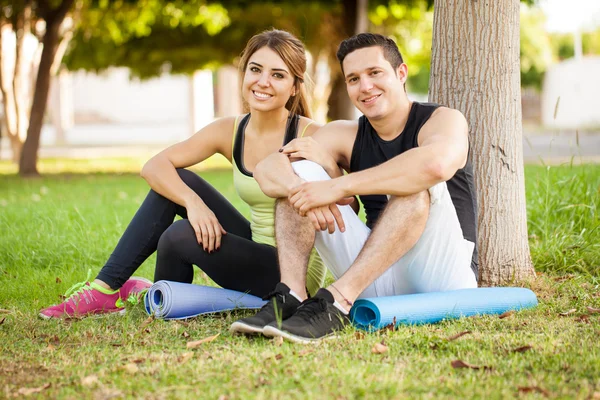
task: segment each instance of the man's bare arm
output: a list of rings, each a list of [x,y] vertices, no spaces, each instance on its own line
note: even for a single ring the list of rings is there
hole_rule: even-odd
[[[289,197],[295,208],[302,214],[315,207],[331,203],[348,196],[368,194],[381,194],[403,196],[418,193],[451,178],[466,162],[468,154],[468,128],[464,116],[457,110],[439,108],[422,129],[419,135],[419,147],[407,151],[378,166],[337,178],[330,181],[305,183],[293,189]]]

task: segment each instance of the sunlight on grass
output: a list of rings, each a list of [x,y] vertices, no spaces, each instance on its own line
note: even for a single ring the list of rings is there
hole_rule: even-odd
[[[23,396],[23,390],[38,390],[41,398],[298,398],[511,398],[521,396],[536,398],[600,398],[600,349],[597,345],[600,323],[600,271],[600,165],[526,166],[527,205],[531,252],[539,277],[526,285],[536,293],[541,304],[535,309],[523,311],[501,320],[496,316],[471,317],[432,325],[402,326],[398,330],[359,335],[350,328],[338,339],[313,346],[281,345],[262,337],[250,338],[229,335],[228,325],[249,312],[233,312],[181,321],[149,320],[141,305],[129,308],[126,316],[64,321],[42,321],[36,316],[40,308],[60,301],[60,297],[73,283],[83,280],[90,268],[93,276],[100,269],[148,191],[147,183],[137,175],[143,160],[113,159],[104,162],[80,160],[44,160],[39,168],[47,173],[38,179],[22,180],[4,163],[0,163],[0,339],[0,397]],[[231,169],[207,170],[204,164],[198,172],[248,217],[249,209],[238,197],[233,186]],[[152,255],[135,274],[152,279],[155,260]],[[218,339],[190,351],[185,343],[219,333]],[[458,360],[487,369],[453,368],[451,362]],[[384,354],[372,353],[373,345],[383,342],[390,350]],[[205,274],[196,269],[195,283],[211,284]],[[460,339],[449,339],[467,331]]]

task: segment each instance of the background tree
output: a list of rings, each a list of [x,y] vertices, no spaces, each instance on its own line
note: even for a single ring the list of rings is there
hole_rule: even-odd
[[[480,283],[484,285],[497,285],[534,276],[528,242],[522,146],[519,45],[519,0],[500,0],[493,2],[476,2],[465,0],[440,0],[435,2],[430,95],[430,100],[461,110],[468,120],[478,204]]]

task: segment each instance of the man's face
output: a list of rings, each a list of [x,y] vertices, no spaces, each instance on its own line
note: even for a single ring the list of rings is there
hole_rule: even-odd
[[[343,67],[348,95],[355,106],[370,120],[375,120],[384,118],[397,109],[398,102],[404,92],[404,84],[407,72],[406,65],[402,64],[396,71],[384,57],[383,51],[380,46],[374,46],[353,51],[346,56],[343,62]]]

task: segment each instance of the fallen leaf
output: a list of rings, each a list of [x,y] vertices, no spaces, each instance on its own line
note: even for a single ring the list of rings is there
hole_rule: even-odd
[[[190,360],[194,356],[194,352],[185,352],[187,353],[183,353],[178,359],[179,364],[180,363],[184,363]]]
[[[567,316],[572,314],[576,312],[578,310],[574,308],[575,309],[571,309],[565,312],[559,313],[560,316]]]
[[[87,376],[81,379],[81,385],[84,386],[88,387],[96,385],[99,383],[98,377],[95,375],[89,375],[91,376]]]
[[[138,359],[140,358],[131,360],[132,363],[139,364],[143,363],[146,360],[142,359]]]
[[[593,314],[598,313],[600,313],[600,308],[596,308],[588,306],[586,308],[588,311],[589,312]]]
[[[5,321],[6,318],[4,316],[1,320],[0,318],[0,325],[2,325]]]
[[[587,323],[591,322],[589,321],[590,315],[586,314],[584,314],[575,319],[575,321],[580,322]]]
[[[39,393],[51,387],[51,383],[47,383],[41,387],[35,388],[20,388],[17,392],[17,394],[28,396],[32,394]]]
[[[276,356],[275,354],[275,359],[277,360],[281,360],[283,357],[283,355],[281,354],[277,354]]]
[[[130,374],[136,374],[138,371],[139,373],[139,368],[136,364],[132,363],[129,363],[125,365],[121,368]]]
[[[396,318],[394,315],[393,320],[390,324],[386,325],[383,329],[386,331],[395,331],[396,329]]]
[[[573,274],[569,274],[567,275],[556,277],[555,276],[554,281],[559,282],[565,281],[571,279],[575,277],[575,275]]]
[[[182,334],[183,337],[185,338],[189,338],[190,336],[188,332],[186,331],[185,330]]]
[[[11,313],[11,311],[6,309],[0,309],[0,314],[7,314]]]
[[[471,334],[471,331],[464,331],[447,338],[446,340],[448,341],[452,341],[457,339],[465,335],[470,334]]]
[[[375,354],[382,354],[386,353],[389,349],[388,346],[385,345],[383,341],[380,343],[375,343],[375,344],[372,349],[371,352]]]
[[[522,353],[532,349],[534,347],[530,345],[525,345],[516,348],[511,351],[514,352]]]
[[[51,344],[48,344],[47,349],[49,351],[53,351],[55,350],[55,346]]]
[[[191,349],[192,349],[197,347],[205,343],[208,343],[214,341],[219,335],[220,337],[220,333],[217,334],[212,336],[210,336],[200,340],[196,341],[187,342],[186,348]]]
[[[304,349],[297,353],[299,354],[296,354],[300,357],[302,357],[309,354],[313,352],[313,350],[308,349]]]
[[[114,342],[110,344],[112,345],[111,346],[115,347],[119,347],[123,346],[123,344],[119,342]]]
[[[507,318],[511,316],[516,312],[512,310],[509,311],[507,311],[501,314],[500,313],[499,319],[502,319]]]
[[[365,335],[364,332],[359,331],[355,331],[354,335],[355,339],[360,340],[364,339]]]
[[[273,344],[278,347],[282,346],[283,342],[283,337],[279,336],[278,336],[273,339]]]
[[[57,276],[55,280],[57,284],[63,283],[62,282],[62,280],[58,277]]]
[[[526,393],[537,392],[542,394],[547,397],[548,397],[550,393],[546,390],[537,386],[525,386],[527,387],[520,386],[519,388],[518,386],[518,391],[522,393]]]
[[[152,323],[154,320],[154,316],[149,316],[140,326],[140,330],[142,330]]]
[[[466,368],[478,370],[481,369],[488,370],[492,368],[488,366],[476,366],[465,362],[461,360],[455,360],[451,362],[451,366],[456,369],[459,368]]]
[[[260,376],[258,380],[258,385],[257,383],[256,387],[261,386],[269,385],[270,383],[267,378],[263,377],[265,376]]]

